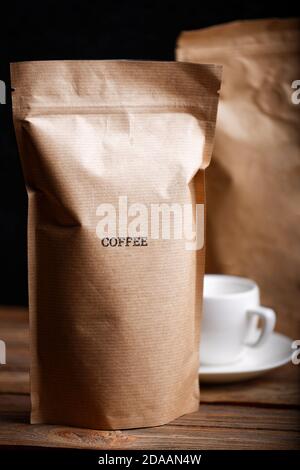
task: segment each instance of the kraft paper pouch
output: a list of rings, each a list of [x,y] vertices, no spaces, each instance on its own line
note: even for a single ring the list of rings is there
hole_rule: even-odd
[[[220,82],[220,67],[177,63],[93,61],[12,63],[13,106],[15,127],[29,198],[29,286],[32,364],[31,371],[32,423],[60,423],[85,427],[113,429],[161,425],[183,414],[197,410],[199,401],[198,372],[198,341],[204,264],[203,237],[204,171],[210,160]],[[187,235],[183,228],[183,221],[192,228]]]
[[[283,332],[295,336],[295,331],[299,330],[300,229],[299,218],[300,196],[300,135],[299,131],[300,117],[299,93],[296,80],[300,79],[300,37],[299,20],[268,20],[237,22],[197,31],[183,32],[178,41],[177,59],[190,62],[218,62],[224,65],[224,79],[222,85],[213,159],[206,176],[207,200],[207,244],[206,271],[240,275],[253,278],[261,287],[263,303],[274,307],[278,315],[278,326]]]

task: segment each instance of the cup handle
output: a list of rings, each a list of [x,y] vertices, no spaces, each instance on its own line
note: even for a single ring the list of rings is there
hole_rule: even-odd
[[[255,316],[260,318],[262,321],[262,325],[261,332],[257,340],[252,343],[248,342],[246,344],[251,347],[257,347],[265,343],[270,334],[274,329],[276,321],[276,315],[273,309],[260,306],[254,308],[247,311],[247,314],[250,319]]]

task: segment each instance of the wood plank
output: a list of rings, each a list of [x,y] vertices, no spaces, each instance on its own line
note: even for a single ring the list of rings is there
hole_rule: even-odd
[[[15,425],[7,423],[4,437],[0,434],[1,444],[8,445],[41,446],[45,447],[91,449],[101,450],[120,449],[143,449],[180,450],[184,449],[205,450],[292,450],[299,449],[299,440],[295,434],[272,431],[243,430],[243,431],[233,429],[229,431],[225,429],[197,428],[162,427],[155,435],[152,430],[142,431],[92,431],[84,429],[35,425],[30,426],[23,424]]]
[[[299,448],[300,444],[299,432],[300,411],[290,410],[277,410],[248,407],[217,406],[213,405],[202,405],[198,412],[181,417],[168,425],[152,428],[121,431],[99,431],[56,425],[29,425],[29,397],[25,395],[2,395],[0,399],[0,445],[18,445],[102,449],[184,449],[292,449]]]
[[[207,427],[240,428],[267,430],[280,430],[285,431],[287,430],[296,432],[300,431],[300,410],[287,410],[251,407],[239,406],[215,405],[206,405],[204,404],[199,406],[199,411],[185,415],[173,421],[172,426],[194,427],[201,426]],[[24,422],[29,422],[30,403],[30,399],[28,395],[20,395],[4,394],[0,396],[0,410],[1,416],[23,416]]]
[[[250,407],[229,405],[213,405],[201,404],[198,412],[186,415],[174,421],[173,425],[192,427],[196,426],[201,426],[213,428],[226,428],[245,429],[266,430],[289,431],[300,432],[300,410],[287,410],[257,407],[253,406]]]
[[[29,422],[30,402],[30,396],[27,394],[13,395],[15,394],[0,394],[0,424],[4,415],[9,415],[13,416],[19,414],[23,415],[25,422]]]
[[[223,385],[201,385],[201,405],[198,412],[180,418],[169,425],[153,428],[123,431],[98,431],[61,426],[47,425],[29,425],[29,381],[28,314],[26,309],[2,308],[0,312],[0,325],[1,339],[6,339],[8,364],[0,367],[0,433],[0,445],[18,445],[104,449],[272,449],[293,449],[300,448],[299,437],[299,396],[299,376],[300,368],[291,365],[272,372],[258,379],[243,383]]]
[[[208,386],[203,384],[200,388],[201,392],[200,403],[247,404],[257,404],[269,406],[279,406],[289,408],[294,407],[299,409],[300,392],[299,367],[296,371],[292,365],[291,367],[286,367],[268,374],[262,378],[256,380],[234,384]],[[0,393],[24,394],[29,393],[29,372],[26,370],[14,370],[1,366],[0,375]]]
[[[7,366],[0,366],[0,394],[4,393],[4,394],[8,393],[17,394],[29,394],[29,372],[19,371],[16,372],[8,370],[8,371],[3,368]]]
[[[233,384],[221,385],[213,385],[201,384],[201,403],[232,403],[249,404],[258,403],[262,405],[273,405],[289,407],[298,407],[300,404],[300,367],[289,365],[274,371],[272,371],[264,376],[250,381]],[[16,307],[0,307],[0,325],[1,339],[5,340],[7,344],[7,364],[0,367],[0,393],[29,393],[29,342],[28,313],[27,309]]]
[[[247,381],[229,384],[215,385],[201,384],[200,388],[201,394],[200,398],[202,403],[230,403],[270,405],[288,407],[300,407],[300,367],[290,364],[273,371],[272,371],[261,377]]]

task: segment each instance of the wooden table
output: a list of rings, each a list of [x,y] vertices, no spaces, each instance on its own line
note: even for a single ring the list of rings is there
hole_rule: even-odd
[[[165,426],[124,431],[99,431],[56,425],[29,425],[30,400],[29,395],[29,386],[28,313],[24,308],[0,308],[0,338],[7,342],[7,364],[0,366],[0,446],[14,445],[96,449],[175,449],[196,449],[200,450],[217,449],[300,449],[300,413],[299,409],[300,399],[300,383],[299,379],[300,367],[289,365],[268,374],[261,378],[238,384],[207,386],[201,384],[201,404],[198,412],[180,418]]]

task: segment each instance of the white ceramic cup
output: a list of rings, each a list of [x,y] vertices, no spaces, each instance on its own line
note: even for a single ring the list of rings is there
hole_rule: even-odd
[[[202,364],[214,365],[231,363],[239,360],[245,350],[245,346],[252,347],[258,347],[265,342],[273,330],[276,322],[276,314],[272,309],[260,306],[259,288],[255,282],[249,279],[235,276],[219,275],[205,275],[204,280],[203,309],[203,314],[201,330],[200,351],[200,360]],[[255,331],[259,320],[261,325],[259,336],[253,342],[249,339]]]

